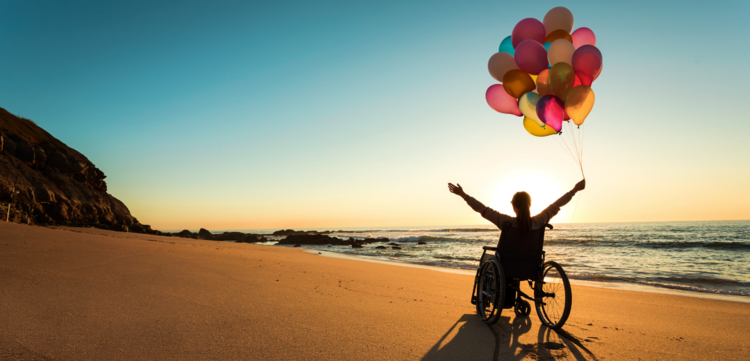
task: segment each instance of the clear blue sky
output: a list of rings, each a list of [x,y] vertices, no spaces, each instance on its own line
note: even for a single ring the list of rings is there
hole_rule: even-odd
[[[485,104],[484,91],[494,82],[486,70],[487,61],[518,20],[528,17],[542,18],[551,7],[566,6],[574,13],[577,27],[593,28],[604,59],[604,71],[593,87],[598,100],[586,124],[584,167],[589,185],[574,216],[569,208],[556,221],[634,221],[750,218],[750,128],[746,106],[750,81],[747,18],[750,8],[748,1],[680,2],[432,2],[276,2],[212,1],[43,2],[0,3],[0,107],[32,120],[69,145],[83,153],[108,175],[109,192],[126,203],[137,218],[159,229],[216,229],[477,224],[484,222],[447,191],[446,182],[459,182],[475,197],[501,210],[516,190],[501,186],[527,179],[550,181],[546,189],[526,189],[539,203],[570,188],[581,174],[554,140],[526,135],[519,118],[494,112]]]

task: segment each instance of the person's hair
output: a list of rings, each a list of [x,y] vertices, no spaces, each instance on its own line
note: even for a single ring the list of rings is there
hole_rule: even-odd
[[[517,214],[517,225],[522,231],[523,236],[525,237],[529,234],[531,229],[532,223],[530,215],[530,209],[531,199],[530,195],[526,192],[517,192],[513,197],[511,203],[516,208]]]

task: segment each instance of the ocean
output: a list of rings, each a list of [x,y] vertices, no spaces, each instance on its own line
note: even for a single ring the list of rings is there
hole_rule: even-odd
[[[703,221],[696,222],[610,223],[589,223],[553,224],[554,228],[545,233],[546,259],[556,261],[562,265],[572,282],[585,281],[631,284],[667,289],[750,297],[750,221]],[[356,239],[386,237],[400,246],[402,250],[379,250],[374,248],[384,243],[369,244],[360,249],[349,246],[322,246],[302,245],[303,248],[328,251],[391,261],[469,270],[476,270],[483,246],[497,244],[500,232],[496,227],[490,225],[463,227],[419,227],[349,228],[336,231],[329,236]],[[274,245],[279,237],[271,237],[265,244]],[[244,230],[244,232],[271,233],[266,230]],[[307,229],[321,231],[325,229]]]

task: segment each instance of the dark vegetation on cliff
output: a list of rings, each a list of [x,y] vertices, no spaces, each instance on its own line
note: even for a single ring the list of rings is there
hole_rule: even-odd
[[[19,223],[92,227],[144,233],[158,233],[148,226],[140,224],[123,203],[107,193],[106,175],[82,154],[68,146],[38,126],[31,120],[15,116],[4,109],[0,107],[0,205],[0,216],[5,220],[9,203],[13,203],[10,214],[10,220]]]

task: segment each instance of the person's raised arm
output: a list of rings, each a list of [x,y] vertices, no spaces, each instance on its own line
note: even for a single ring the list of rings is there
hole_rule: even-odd
[[[553,217],[559,212],[560,208],[570,202],[570,201],[576,193],[584,189],[585,189],[586,182],[585,179],[576,184],[573,189],[565,194],[556,201],[554,202],[538,215],[535,217],[540,217],[544,218],[541,223],[546,224]]]
[[[482,203],[465,193],[460,184],[454,185],[452,183],[448,183],[448,187],[450,192],[459,196],[462,197],[473,210],[479,213],[485,218],[500,228],[504,220],[508,220],[512,217],[498,212],[482,204]]]

